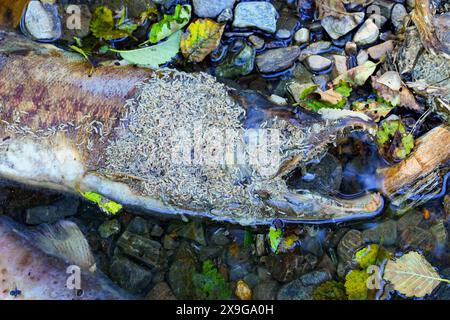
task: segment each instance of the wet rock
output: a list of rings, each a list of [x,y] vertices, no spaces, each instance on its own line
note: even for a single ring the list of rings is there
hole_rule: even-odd
[[[448,243],[448,234],[447,229],[443,221],[442,220],[433,225],[430,229],[431,233],[434,237],[438,248],[443,249]]]
[[[386,17],[383,16],[379,14],[373,13],[375,14],[370,15],[368,19],[370,19],[380,28],[381,28],[385,25],[387,21]]]
[[[246,75],[252,72],[254,67],[254,62],[256,53],[254,48],[250,45],[244,44],[242,49],[235,51],[237,52],[229,51],[225,59],[221,64],[216,67],[216,74],[218,77],[229,78],[234,78],[240,76]]]
[[[242,279],[247,276],[250,272],[251,267],[249,263],[242,263],[244,264],[240,264],[232,266],[229,271],[229,277],[231,281],[236,281],[240,279]]]
[[[260,281],[257,274],[253,273],[248,273],[243,279],[249,286],[250,288],[254,288]]]
[[[371,12],[368,11],[368,14],[375,13],[377,13],[383,16],[388,20],[391,18],[391,12],[396,2],[395,1],[385,0],[375,0],[373,3],[376,9],[376,12],[371,11]],[[373,7],[369,7],[368,10],[372,8]]]
[[[270,271],[267,268],[259,266],[257,268],[257,274],[260,281],[263,282],[269,280],[271,280],[271,275]]]
[[[308,45],[303,51],[302,49],[301,54],[298,60],[302,61],[311,55],[319,55],[325,53],[329,51],[332,45],[332,43],[328,41],[318,41]]]
[[[228,238],[229,232],[224,228],[220,228],[216,230],[215,230],[212,235],[211,237],[211,241],[215,244],[219,246],[224,246],[229,244],[230,243],[230,239]]]
[[[233,27],[242,28],[252,27],[261,29],[270,33],[275,33],[277,24],[278,14],[276,10],[273,5],[269,2],[249,1],[251,2],[242,2],[237,5],[235,9],[235,15],[233,23]],[[208,0],[208,4],[210,1]]]
[[[217,21],[220,23],[225,23],[233,20],[233,10],[230,8],[226,8],[228,9],[223,10],[221,14],[218,16]]]
[[[194,253],[187,243],[183,243],[177,251],[175,257],[174,261],[170,267],[167,278],[172,291],[178,299],[195,299],[195,286],[192,278],[198,267],[198,263],[196,257]]]
[[[400,246],[404,251],[416,249],[421,250],[426,253],[431,251],[434,246],[434,239],[432,234],[428,231],[419,227],[408,227],[401,233],[400,240]]]
[[[313,300],[313,294],[314,288],[311,286],[305,286],[301,280],[295,280],[288,283],[281,287],[277,295],[277,300]]]
[[[363,21],[364,17],[364,13],[360,12],[352,15],[346,15],[341,18],[331,17],[333,16],[327,16],[322,19],[321,24],[328,34],[332,39],[337,39],[345,35],[354,29]]]
[[[62,33],[61,22],[59,18],[57,6],[52,4],[43,4],[39,1],[30,1],[26,10],[23,20],[24,29],[23,31],[33,39],[39,41],[56,41],[61,37]]]
[[[362,247],[364,243],[363,240],[363,236],[361,232],[357,230],[353,229],[345,234],[340,241],[338,245],[337,250],[338,256],[343,263],[347,264],[351,262],[356,251]]]
[[[332,56],[333,64],[333,69],[332,74],[334,79],[335,78],[344,73],[348,70],[347,59],[347,57],[342,55],[334,55]]]
[[[297,83],[302,84],[311,82],[312,78],[312,75],[310,71],[301,63],[297,63],[294,69],[293,73],[293,77]]]
[[[287,105],[288,103],[286,99],[277,95],[273,94],[272,95],[268,97],[268,101],[269,100],[274,103],[280,105]]]
[[[251,248],[244,247],[240,247],[235,241],[234,243],[230,245],[227,251],[226,262],[228,266],[233,267],[237,265],[241,265],[245,264],[249,262],[252,256],[251,252]]]
[[[375,60],[379,60],[384,56],[385,56],[394,50],[394,43],[391,39],[380,44],[371,47],[367,50],[369,55],[371,59]]]
[[[258,68],[261,73],[273,73],[281,71],[286,69],[292,66],[300,54],[301,51],[299,47],[295,46],[291,46],[291,47],[272,49],[265,52],[261,54],[256,57],[256,64]]]
[[[398,231],[401,232],[408,228],[409,227],[418,226],[423,220],[423,214],[418,210],[412,210],[407,213],[400,218],[397,223]]]
[[[357,47],[356,43],[352,42],[347,42],[345,46],[345,51],[347,55],[353,55],[353,56],[357,54],[358,47]]]
[[[301,44],[309,42],[310,34],[310,33],[309,29],[305,28],[300,28],[296,33],[295,32],[294,39],[297,44]]]
[[[215,1],[207,0],[193,0],[193,8],[196,15],[200,17],[212,18],[216,18],[220,14],[226,9],[232,9],[236,0],[213,0]]]
[[[311,55],[306,58],[306,63],[309,69],[314,72],[318,72],[323,71],[331,67],[332,63],[332,61],[331,60],[321,56],[317,55]]]
[[[316,270],[306,274],[300,277],[300,281],[306,286],[316,286],[322,283],[332,279],[331,275],[329,272],[320,270]]]
[[[362,50],[358,53],[357,58],[357,64],[360,65],[361,65],[368,61],[369,57],[367,52],[366,50]]]
[[[438,288],[435,293],[434,296],[436,300],[450,300],[450,285],[446,283],[442,282],[438,287]],[[442,278],[449,279],[450,277],[450,268],[445,268],[447,269],[442,270],[441,275]]]
[[[127,230],[121,236],[117,241],[117,245],[125,255],[127,255],[136,259],[151,267],[158,267],[160,264],[160,258],[161,244],[158,242],[132,233]]]
[[[265,43],[264,39],[260,37],[253,35],[252,34],[249,38],[249,40],[256,49],[262,49],[264,47]]]
[[[323,253],[323,250],[322,245],[318,237],[314,236],[308,236],[301,240],[301,245],[302,249],[316,256],[317,257],[321,257]]]
[[[163,234],[164,233],[164,229],[160,226],[158,225],[154,225],[151,230],[150,235],[150,236],[155,237],[161,237]]]
[[[280,39],[289,39],[291,36],[291,32],[288,30],[285,29],[281,29],[276,32],[276,37]]]
[[[235,295],[241,300],[252,300],[252,291],[251,289],[245,281],[241,280],[239,280],[236,285]]]
[[[64,218],[75,215],[77,213],[79,205],[79,199],[74,197],[67,197],[57,201],[50,205],[33,207],[25,210],[25,221],[27,224],[34,225],[45,223],[53,223],[58,221]]]
[[[144,219],[140,217],[135,217],[128,225],[126,230],[130,233],[138,235],[144,237],[149,237],[150,234],[147,221]]]
[[[450,195],[446,195],[444,198],[443,205],[444,211],[446,216],[449,216],[450,214]]]
[[[377,224],[374,228],[364,230],[362,234],[363,238],[366,243],[382,243],[383,245],[390,246],[395,244],[397,239],[397,225],[396,221],[392,220],[388,220],[388,221]]]
[[[123,257],[115,256],[112,261],[110,269],[110,273],[111,279],[124,289],[133,293],[137,293],[141,292],[148,287],[152,279],[152,275],[151,271]]]
[[[190,240],[194,241],[202,245],[207,245],[206,241],[205,234],[202,223],[199,221],[193,221],[183,226],[180,228],[175,228],[177,236]],[[174,231],[169,228],[168,232],[171,233],[170,232]]]
[[[115,219],[111,219],[113,220],[108,220],[103,223],[102,223],[98,229],[98,231],[101,237],[105,239],[110,237],[116,234],[120,233],[121,227],[120,223]]]
[[[176,300],[176,298],[169,286],[166,282],[160,282],[155,285],[147,295],[145,300]]]
[[[257,234],[256,237],[256,253],[258,256],[262,256],[266,253],[265,244],[265,235],[263,234]]]
[[[324,254],[321,259],[317,266],[318,269],[321,269],[327,271],[330,275],[334,275],[336,272],[336,265],[332,260],[328,254]]]
[[[271,273],[273,278],[281,282],[288,282],[293,280],[297,278],[301,275],[310,271],[314,269],[318,262],[316,256],[309,254],[302,256],[292,253],[288,253],[281,256],[272,257],[271,266]]]
[[[408,13],[407,13],[406,9],[402,4],[398,3],[393,7],[391,14],[391,21],[393,25],[397,31],[403,26],[404,22],[405,19]]]
[[[256,300],[276,300],[278,291],[279,289],[279,285],[276,281],[270,280],[268,281],[262,282],[257,285],[253,290],[253,299]]]
[[[175,239],[174,239],[169,235],[165,235],[163,238],[163,245],[164,249],[168,250],[172,250],[176,248],[178,244]]]
[[[355,34],[353,40],[358,46],[365,46],[373,43],[378,39],[379,33],[379,29],[377,25],[370,19],[369,19],[364,22],[364,23],[358,30]]]

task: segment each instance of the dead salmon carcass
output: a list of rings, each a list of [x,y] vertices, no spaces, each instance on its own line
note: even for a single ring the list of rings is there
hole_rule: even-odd
[[[87,241],[75,223],[68,221],[61,221],[53,225],[43,225],[33,228],[25,228],[4,216],[0,216],[0,268],[1,272],[0,293],[0,300],[12,299],[17,300],[52,300],[57,299],[61,300],[128,299],[133,298],[116,286],[102,274],[94,270],[95,262]],[[73,280],[70,275],[74,275]]]
[[[377,193],[367,194],[357,199],[341,199],[320,194],[312,190],[291,190],[283,179],[287,173],[313,159],[319,159],[339,136],[355,129],[373,132],[373,126],[366,116],[355,112],[338,113],[324,109],[320,115],[298,108],[276,105],[254,92],[239,92],[228,88],[207,74],[190,74],[168,69],[156,71],[128,66],[108,66],[96,68],[89,76],[90,65],[76,55],[49,45],[34,43],[7,31],[0,33],[0,139],[0,175],[4,178],[33,186],[51,188],[68,192],[92,191],[125,205],[156,213],[199,215],[242,223],[269,223],[274,219],[310,222],[332,222],[378,214],[383,205],[382,197]]]

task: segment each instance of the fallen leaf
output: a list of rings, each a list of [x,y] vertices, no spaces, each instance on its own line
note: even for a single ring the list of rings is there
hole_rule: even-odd
[[[269,241],[271,246],[272,252],[276,253],[281,242],[283,233],[281,229],[277,229],[274,227],[270,227],[269,232]]]
[[[123,38],[129,36],[130,34],[129,32],[122,30],[116,29],[115,26],[112,9],[111,10],[105,6],[99,6],[95,10],[91,20],[90,29],[93,35],[97,38],[102,38],[106,40],[114,40]]]
[[[412,251],[395,260],[389,260],[386,265],[384,271],[384,279],[392,283],[395,289],[408,297],[416,297],[420,298],[432,293],[433,290],[442,282],[450,283],[450,280],[442,279],[430,263],[420,254],[418,252]]]
[[[149,43],[156,43],[166,38],[176,32],[180,30],[186,25],[187,25],[191,17],[191,5],[177,5],[173,15],[164,15],[162,20],[152,25],[151,30],[149,36]]]
[[[394,107],[398,106],[400,103],[400,92],[395,90],[393,90],[387,86],[379,82],[378,83],[378,78],[376,76],[372,76],[372,86],[374,90],[376,90],[378,96],[382,98],[386,101],[388,102]]]
[[[366,114],[370,117],[376,122],[378,122],[384,117],[388,115],[393,108],[392,106],[388,104],[381,101],[378,101],[374,99],[369,99],[366,101],[355,101],[352,105],[352,110],[362,112]]]
[[[400,106],[404,107],[411,110],[418,112],[422,112],[424,111],[424,107],[417,103],[417,102],[414,96],[411,92],[406,86],[402,86],[400,89]]]
[[[356,86],[362,86],[367,80],[375,71],[377,64],[371,61],[366,61],[365,63],[359,66],[350,69],[344,73],[333,80],[333,85],[338,85],[342,81],[349,83]]]
[[[414,140],[411,134],[408,134],[401,120],[400,119],[396,120],[387,120],[383,121],[378,129],[376,136],[376,140],[379,148],[380,153],[387,159],[392,161],[396,161],[404,159],[411,151],[414,147]]]
[[[190,24],[185,33],[183,33],[181,40],[181,49],[183,56],[187,58],[191,62],[200,62],[204,60],[207,55],[208,55],[219,46],[220,42],[225,26],[226,25],[219,24],[210,19],[199,19]]]
[[[388,71],[376,79],[377,82],[382,84],[386,86],[395,91],[399,91],[402,85],[400,76],[398,72],[394,71]]]
[[[156,45],[128,51],[116,50],[111,49],[111,51],[119,53],[122,58],[132,64],[151,67],[151,68],[156,69],[157,67],[170,61],[176,56],[179,51],[180,46],[181,34],[181,30],[172,35],[164,42]]]
[[[337,104],[343,99],[344,99],[343,95],[339,93],[332,89],[329,89],[329,90],[322,92],[318,92],[319,97],[320,95],[320,100],[332,104]]]

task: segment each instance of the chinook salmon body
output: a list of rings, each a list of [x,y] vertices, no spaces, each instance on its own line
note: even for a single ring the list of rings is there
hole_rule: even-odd
[[[373,125],[364,114],[348,111],[322,110],[319,115],[297,107],[275,105],[257,92],[232,90],[206,74],[192,74],[166,69],[156,71],[130,66],[102,66],[90,72],[90,65],[74,54],[49,45],[33,43],[18,35],[4,31],[0,35],[0,177],[26,184],[69,192],[95,192],[124,205],[155,213],[198,215],[245,224],[265,224],[277,219],[302,222],[334,222],[356,218],[372,217],[381,211],[383,200],[379,193],[368,193],[357,199],[342,199],[309,190],[293,190],[286,184],[285,175],[313,160],[318,160],[340,136],[356,129],[373,133]]]
[[[78,228],[73,222],[61,221],[54,225],[44,225],[34,228],[25,228],[6,217],[0,216],[0,271],[0,300],[49,300],[58,299],[62,300],[95,299],[127,299],[131,297],[113,284],[103,275],[91,272],[95,262],[86,239]]]

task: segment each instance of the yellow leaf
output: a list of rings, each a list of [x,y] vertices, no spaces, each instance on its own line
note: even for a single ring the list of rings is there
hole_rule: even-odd
[[[434,289],[438,286],[441,281],[450,283],[450,280],[442,279],[430,263],[419,253],[413,251],[406,254],[394,261],[392,260],[387,262],[384,272],[384,279],[392,283],[397,291],[409,297],[423,297],[428,294],[431,294]]]
[[[220,42],[225,26],[217,23],[210,19],[199,19],[190,24],[186,31],[182,36],[181,43],[181,50],[184,57],[188,58],[188,61],[193,62],[200,62],[204,60],[207,55],[217,48]]]

